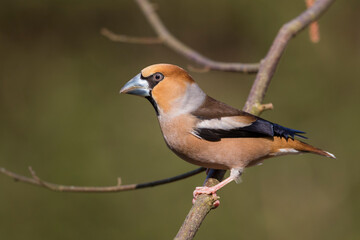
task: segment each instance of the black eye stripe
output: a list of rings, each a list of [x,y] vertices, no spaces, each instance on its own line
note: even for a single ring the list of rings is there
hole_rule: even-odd
[[[162,73],[158,72],[155,73],[147,77],[145,77],[142,75],[141,74],[141,79],[146,80],[149,84],[149,86],[151,89],[155,87],[160,81],[164,79],[164,75]]]

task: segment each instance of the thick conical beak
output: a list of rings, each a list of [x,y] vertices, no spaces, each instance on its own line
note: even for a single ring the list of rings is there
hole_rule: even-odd
[[[145,80],[141,79],[141,74],[138,74],[128,82],[121,88],[120,93],[132,94],[133,95],[141,96],[145,97],[150,96],[150,91],[148,82]]]

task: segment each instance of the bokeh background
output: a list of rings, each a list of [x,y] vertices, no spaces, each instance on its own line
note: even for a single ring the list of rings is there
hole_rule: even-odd
[[[173,63],[187,68],[190,62],[162,45],[136,45],[111,42],[99,33],[102,26],[129,36],[156,36],[133,0],[80,1],[34,0],[1,0],[0,6],[0,166],[28,176],[27,166],[32,166],[40,177],[52,182],[71,185],[115,185],[117,177],[121,177],[124,184],[137,183],[173,176],[196,168],[175,156],[166,146],[161,136],[154,110],[146,100],[134,96],[117,95],[120,87],[147,65],[162,62]],[[337,1],[320,19],[321,39],[319,44],[310,43],[306,30],[292,40],[282,58],[266,96],[266,102],[272,102],[276,109],[264,113],[262,117],[286,126],[306,131],[310,143],[336,154],[336,161],[312,155],[282,157],[265,162],[264,166],[247,169],[240,185],[231,184],[221,191],[221,207],[207,216],[196,239],[360,239],[360,169],[359,152],[360,56],[359,1]],[[0,239],[171,239],[176,233],[191,206],[192,192],[195,186],[201,185],[206,175],[201,174],[186,180],[155,188],[111,194],[77,193],[60,193],[16,182],[0,174]],[[155,0],[160,17],[172,33],[182,41],[210,58],[224,61],[257,62],[265,55],[280,26],[305,9],[303,1],[258,0],[224,1],[187,0],[175,1]],[[235,73],[209,72],[205,73],[191,72],[193,76],[208,94],[238,108],[242,108],[255,76]]]

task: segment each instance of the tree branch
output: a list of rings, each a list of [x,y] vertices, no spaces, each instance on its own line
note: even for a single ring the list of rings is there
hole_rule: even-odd
[[[267,90],[281,56],[286,46],[291,38],[302,30],[321,15],[330,5],[335,0],[317,0],[313,6],[291,21],[283,25],[270,48],[269,52],[261,63],[259,71],[254,82],[247,100],[243,109],[245,111],[258,115],[264,110],[272,108],[272,104],[262,104]],[[209,195],[200,195],[196,200],[179,231],[175,238],[176,240],[185,239],[193,239],[202,222],[213,207],[213,203],[217,200]],[[214,186],[223,178],[219,179],[210,178],[214,175],[220,175],[224,176],[225,170],[215,170],[209,173],[208,177],[204,184],[207,186]]]
[[[185,219],[174,240],[193,239],[203,221],[207,215],[210,211],[210,210],[214,208],[214,202],[219,199],[213,197],[212,195],[200,194],[196,199],[193,205]],[[224,177],[226,170],[220,170],[210,169],[206,179],[203,185],[209,187],[214,186],[220,182]]]
[[[117,42],[129,43],[138,44],[159,44],[163,43],[163,40],[159,38],[149,37],[131,37],[124,35],[119,35],[114,33],[106,28],[102,28],[100,32],[102,35],[106,37],[112,41]]]
[[[22,182],[37,186],[46,188],[50,190],[62,192],[99,192],[103,193],[108,192],[118,192],[145,188],[152,187],[169,183],[181,180],[192,176],[205,171],[206,168],[201,167],[192,171],[179,175],[173,177],[155,181],[137,184],[121,185],[121,178],[118,178],[117,185],[111,186],[96,187],[94,186],[71,186],[61,185],[45,181],[39,178],[33,169],[29,166],[29,170],[32,176],[33,177],[28,177],[9,171],[4,168],[0,168],[0,173],[12,178],[16,181]]]
[[[276,68],[283,53],[290,39],[293,37],[311,23],[321,16],[334,0],[317,0],[313,6],[309,8],[297,17],[289,22],[283,25],[277,35],[271,46],[269,51],[266,56],[260,64],[260,68],[250,92],[249,96],[245,105],[245,110],[257,114],[259,113],[259,110],[255,107],[262,102],[265,96],[266,91],[275,72]]]
[[[147,0],[135,0],[139,6],[146,18],[149,23],[158,36],[158,41],[153,43],[162,43],[179,54],[192,61],[203,66],[207,69],[221,71],[237,72],[248,73],[256,73],[260,67],[258,63],[243,64],[245,63],[231,63],[215,61],[208,58],[202,55],[180,41],[171,34],[160,19],[155,10],[152,4]],[[150,42],[145,38],[137,38],[129,37],[122,35],[117,35],[111,32],[111,35],[107,34],[111,31],[101,33],[113,41],[137,43],[144,43],[148,44]]]

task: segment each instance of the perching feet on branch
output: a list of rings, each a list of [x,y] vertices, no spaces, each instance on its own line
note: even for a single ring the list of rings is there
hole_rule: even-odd
[[[230,176],[221,182],[214,186],[210,187],[204,186],[200,187],[196,187],[196,188],[193,193],[193,204],[200,193],[201,194],[205,194],[212,195],[215,200],[216,198],[216,200],[213,205],[213,207],[217,207],[220,205],[220,201],[217,199],[219,198],[216,193],[216,192],[229,183],[233,181],[237,182],[235,183],[239,183],[241,182],[241,178],[240,177],[243,171],[243,168],[233,168],[232,170],[231,168]]]

